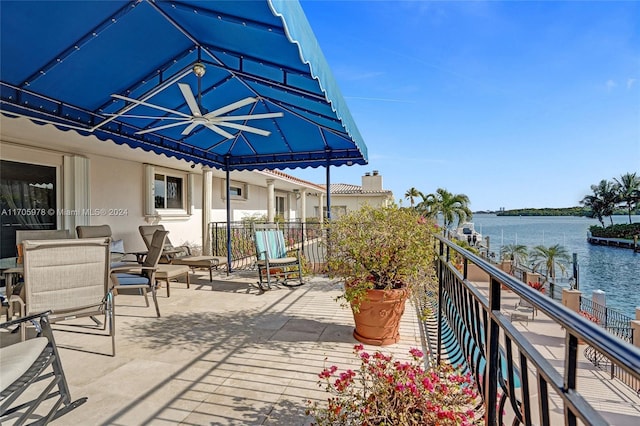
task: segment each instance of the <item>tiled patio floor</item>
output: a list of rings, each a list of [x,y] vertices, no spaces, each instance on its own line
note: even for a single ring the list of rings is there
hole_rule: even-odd
[[[330,364],[349,365],[355,361],[352,351],[355,340],[352,336],[353,320],[351,313],[334,300],[340,293],[340,286],[322,278],[312,278],[308,284],[294,289],[282,287],[263,293],[252,285],[257,279],[217,276],[211,285],[205,275],[188,290],[184,284],[172,283],[170,299],[162,288],[159,297],[162,318],[156,318],[153,307],[145,308],[143,297],[136,295],[118,295],[116,299],[117,355],[113,357],[84,352],[80,350],[110,353],[110,338],[58,331],[55,334],[73,398],[88,397],[88,401],[54,422],[60,425],[249,425],[253,424],[300,425],[310,422],[305,416],[305,398],[324,399],[327,395],[317,385],[317,375],[325,365],[325,357]],[[408,302],[402,325],[402,342],[383,350],[406,356],[410,347],[422,347],[416,315]]]
[[[111,357],[90,352],[110,353],[110,341],[108,337],[61,331],[62,327],[56,325],[56,337],[73,398],[89,397],[87,402],[54,422],[58,425],[305,425],[311,421],[305,415],[305,399],[325,399],[327,395],[317,384],[317,375],[325,365],[335,364],[344,367],[355,364],[352,314],[334,299],[341,293],[341,285],[320,277],[311,278],[308,284],[297,288],[278,287],[264,294],[252,285],[257,278],[238,274],[227,277],[222,272],[209,284],[207,272],[202,272],[188,290],[184,284],[172,283],[170,299],[163,288],[159,293],[162,318],[156,318],[152,307],[145,307],[143,297],[135,295],[117,295],[116,302],[117,356]],[[580,380],[592,403],[614,425],[635,425],[640,415],[640,400],[627,389],[608,379],[606,373],[592,369],[585,361]],[[535,320],[517,325],[553,363],[562,367],[558,328],[539,315]],[[381,349],[406,358],[411,347],[424,348],[420,328],[414,308],[408,302],[401,329],[402,342]],[[561,416],[561,407],[557,406],[554,411]],[[371,352],[381,348],[367,347]],[[505,304],[513,303],[505,297]],[[8,343],[4,335],[2,344]]]

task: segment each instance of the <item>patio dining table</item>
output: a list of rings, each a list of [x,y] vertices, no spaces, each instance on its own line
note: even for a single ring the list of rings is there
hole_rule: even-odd
[[[24,270],[23,265],[17,261],[17,257],[12,257],[8,258],[0,258],[0,272],[4,277],[5,281],[6,297],[8,301],[13,293],[13,287],[18,277],[22,275]]]
[[[20,276],[24,273],[24,268],[22,264],[18,262],[16,257],[4,258],[0,259],[0,273],[4,276],[5,282],[5,291],[4,298],[6,299],[7,309],[6,316],[7,320],[12,320],[14,313],[14,307],[16,304],[19,306],[18,310],[20,318],[24,316],[26,311],[24,299],[20,290],[16,292],[15,285]],[[21,326],[22,340],[25,340],[25,330],[24,326]]]

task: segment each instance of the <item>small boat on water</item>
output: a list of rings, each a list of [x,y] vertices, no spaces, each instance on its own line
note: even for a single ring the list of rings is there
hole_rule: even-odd
[[[478,246],[482,244],[482,235],[476,231],[472,222],[463,222],[452,234],[452,238],[454,238],[462,241],[466,241],[469,245],[474,246]]]

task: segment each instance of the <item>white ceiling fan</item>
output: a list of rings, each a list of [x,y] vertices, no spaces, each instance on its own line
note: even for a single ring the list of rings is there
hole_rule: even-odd
[[[156,131],[179,126],[186,126],[181,134],[185,136],[189,134],[200,125],[204,126],[229,140],[235,136],[220,127],[225,127],[265,136],[269,136],[271,132],[235,122],[240,121],[283,117],[283,112],[242,115],[223,115],[227,113],[258,101],[256,97],[248,97],[222,107],[210,112],[203,114],[189,85],[180,82],[178,85],[192,115],[143,101],[115,94],[111,97],[118,99],[149,107],[176,115],[178,117],[163,117],[109,114],[132,118],[143,118],[163,120],[172,120],[176,122],[142,130],[134,133],[140,135]]]

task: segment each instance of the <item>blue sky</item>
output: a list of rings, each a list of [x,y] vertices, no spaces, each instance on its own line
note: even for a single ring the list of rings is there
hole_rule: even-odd
[[[392,190],[398,201],[411,186],[427,194],[440,187],[469,196],[473,211],[534,207],[566,207],[578,205],[593,184],[631,172],[640,172],[640,2],[482,1],[300,1],[370,153],[369,165],[331,168],[331,183],[360,184],[363,173],[376,170],[382,173],[384,188]],[[289,173],[317,183],[325,182],[325,170],[297,169]]]

